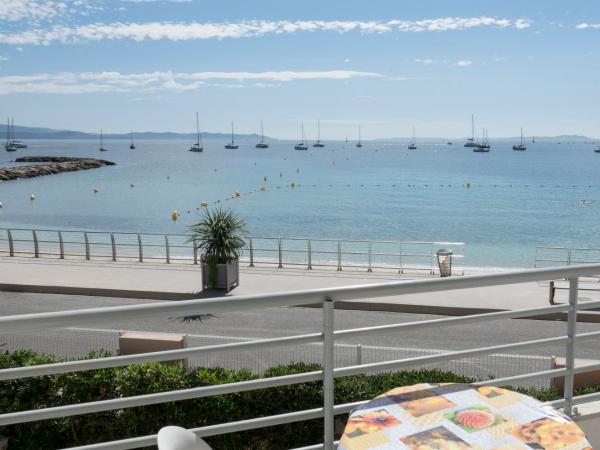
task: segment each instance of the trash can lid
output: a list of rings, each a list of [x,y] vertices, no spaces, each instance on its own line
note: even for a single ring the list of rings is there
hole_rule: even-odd
[[[453,253],[452,251],[444,249],[441,249],[436,252],[437,255],[442,255],[446,256],[448,255],[452,255]]]

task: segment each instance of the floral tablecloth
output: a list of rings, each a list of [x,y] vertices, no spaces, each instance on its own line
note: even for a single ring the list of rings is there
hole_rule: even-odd
[[[576,450],[592,449],[581,429],[566,416],[530,397],[497,387],[482,387],[460,384],[420,384],[391,390],[353,411],[347,423],[338,450],[395,449],[430,450],[492,449],[497,450],[520,449]]]

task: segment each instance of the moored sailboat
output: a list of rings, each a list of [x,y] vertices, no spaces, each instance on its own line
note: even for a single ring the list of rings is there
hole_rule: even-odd
[[[523,135],[523,128],[521,128],[520,140],[520,144],[511,146],[513,147],[511,148],[516,151],[523,151],[527,150],[527,146],[524,142]]]
[[[255,145],[255,148],[264,149],[268,148],[269,146],[264,140],[264,132],[263,127],[263,123],[262,119],[260,123],[261,127],[261,138],[260,142]]]
[[[413,125],[412,130],[412,139],[409,143],[408,148],[410,150],[415,150],[417,149],[416,140],[415,128]]]
[[[9,152],[13,152],[17,150],[17,148],[14,144],[12,140],[11,130],[10,123],[10,119],[7,119],[7,120],[6,141],[4,146],[6,151]]]
[[[487,129],[484,128],[482,132],[482,142],[477,144],[473,150],[473,152],[479,152],[477,153],[485,152],[489,152],[491,147],[489,143],[488,138]]]
[[[107,148],[104,147],[103,138],[103,131],[101,128],[100,133],[100,144],[99,151],[107,151]]]
[[[465,142],[464,147],[477,147],[478,145],[475,139],[475,129],[474,114],[472,114],[472,130],[471,137],[467,139],[466,144]]]
[[[355,147],[360,148],[364,145],[362,145],[361,134],[361,128],[359,125],[358,130],[358,140]]]
[[[304,127],[303,123],[302,122],[301,129],[301,142],[295,145],[294,148],[296,150],[308,150],[308,146],[306,142]]]
[[[130,143],[129,148],[131,149],[135,149],[136,147],[134,143],[133,136],[133,132],[131,132],[130,135]]]
[[[235,143],[234,138],[234,126],[232,121],[231,123],[231,142],[225,145],[225,149],[237,149],[240,147]]]
[[[197,136],[197,140],[189,149],[190,152],[203,152],[203,146],[199,129],[198,111],[197,113],[196,111],[196,120]]]
[[[313,145],[313,147],[318,148],[322,148],[326,146],[320,141],[320,122],[319,120],[317,124],[318,126],[317,140]]]

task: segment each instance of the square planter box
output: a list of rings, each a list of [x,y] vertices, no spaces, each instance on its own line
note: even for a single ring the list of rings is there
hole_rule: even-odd
[[[202,258],[202,269],[203,289],[215,288],[218,289],[224,289],[228,292],[239,285],[239,261],[235,261],[227,264],[217,264],[216,269],[217,270],[216,283],[213,287],[210,284],[210,275],[209,277],[210,270],[207,263],[205,262],[205,258]]]

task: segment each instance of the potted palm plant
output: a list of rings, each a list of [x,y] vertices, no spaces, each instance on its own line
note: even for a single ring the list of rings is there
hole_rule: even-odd
[[[203,288],[219,288],[228,291],[239,285],[239,257],[245,244],[243,236],[246,231],[246,226],[244,221],[232,211],[218,208],[211,210],[206,210],[201,221],[196,224],[190,226],[190,235],[189,240],[201,253],[203,284]]]

